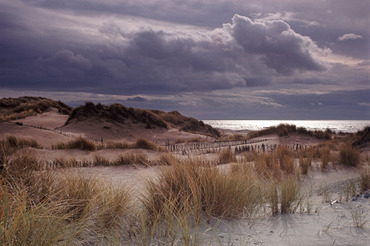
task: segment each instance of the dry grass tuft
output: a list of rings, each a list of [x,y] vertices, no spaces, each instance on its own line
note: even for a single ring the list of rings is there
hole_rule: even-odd
[[[136,140],[135,144],[135,148],[141,149],[145,149],[150,150],[157,151],[159,148],[156,144],[148,140],[143,138],[140,138]]]
[[[127,230],[119,232],[127,235],[129,226],[132,206],[130,190],[125,187],[116,188],[104,182],[99,181],[92,177],[86,177],[81,174],[74,174],[68,173],[61,175],[49,172],[30,173],[31,178],[29,183],[11,182],[13,176],[0,176],[0,228],[1,234],[0,245],[69,245],[74,244],[81,245],[87,243],[94,245],[107,240],[99,238],[102,234],[106,237],[115,231],[121,230],[122,226],[126,226]]]
[[[295,176],[290,175],[281,181],[281,213],[283,214],[290,213],[294,213],[294,212],[299,205],[300,197],[300,189],[299,184]]]
[[[340,163],[341,163],[346,166],[356,166],[359,164],[360,160],[360,153],[358,150],[354,149],[353,149],[351,145],[346,145],[340,149]]]
[[[265,179],[269,179],[273,178],[280,179],[281,175],[281,172],[280,165],[277,159],[275,154],[271,153],[269,154],[265,154],[255,155],[254,166],[256,171],[259,176],[264,178]]]
[[[179,163],[179,160],[173,155],[169,153],[162,153],[160,156],[158,161],[156,161],[156,165],[160,165],[169,166],[174,165]]]
[[[370,189],[370,170],[369,166],[364,166],[360,172],[360,187],[362,192],[364,192]]]
[[[320,149],[321,167],[320,165],[321,171],[325,171],[328,167],[329,162],[331,158],[330,157],[330,148],[327,146],[325,146]]]
[[[194,218],[200,218],[201,215],[212,216],[223,218],[235,218],[243,216],[245,214],[252,215],[260,204],[261,198],[257,179],[252,172],[246,171],[248,169],[239,168],[229,173],[210,166],[202,166],[198,163],[194,161],[185,163],[176,164],[162,170],[157,180],[150,181],[147,186],[147,193],[143,200],[143,204],[148,212],[150,218],[164,217],[167,213],[166,208],[171,207],[177,211],[190,212]]]
[[[81,137],[79,137],[66,143],[59,143],[55,145],[52,146],[52,149],[78,149],[83,150],[92,151],[96,150],[96,146],[94,142],[91,141]]]
[[[122,141],[108,141],[105,147],[105,148],[110,149],[129,149],[133,147],[128,143],[123,141]]]
[[[307,175],[309,170],[310,170],[311,166],[311,164],[312,160],[310,158],[306,158],[300,157],[299,160],[299,164],[301,172],[301,174],[306,175]]]
[[[111,163],[114,165],[141,165],[148,166],[151,164],[146,155],[141,153],[137,153],[139,154],[130,154],[120,155],[116,160]]]
[[[279,159],[280,166],[282,171],[288,174],[293,174],[295,173],[294,154],[285,146],[279,146],[276,153],[277,157],[278,161]]]
[[[7,135],[3,141],[2,141],[4,145],[8,146],[10,148],[24,148],[29,147],[41,149],[42,147],[35,139],[27,138],[22,138],[16,137],[12,135]]]
[[[218,159],[218,164],[224,164],[234,162],[236,162],[236,157],[232,150],[228,148],[225,148],[220,151]]]
[[[279,209],[278,205],[279,203],[279,199],[278,182],[274,180],[270,180],[272,181],[267,182],[265,186],[265,197],[266,201],[270,204],[272,216],[274,216],[278,214],[279,213]]]
[[[4,168],[0,171],[7,179],[13,183],[29,183],[32,176],[33,171],[38,170],[39,168],[38,162],[35,156],[26,152],[20,154],[16,157],[6,163],[5,162]]]
[[[94,155],[93,166],[109,166],[111,164],[109,160],[106,158],[100,155],[96,154]]]

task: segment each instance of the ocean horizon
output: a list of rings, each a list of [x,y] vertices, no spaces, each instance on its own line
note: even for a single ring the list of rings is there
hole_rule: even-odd
[[[248,130],[255,131],[264,129],[272,126],[276,126],[280,124],[292,124],[298,127],[303,127],[309,130],[324,130],[329,129],[336,132],[343,132],[352,133],[363,130],[365,127],[370,126],[370,120],[201,120],[205,123],[215,128],[224,129],[237,130]]]

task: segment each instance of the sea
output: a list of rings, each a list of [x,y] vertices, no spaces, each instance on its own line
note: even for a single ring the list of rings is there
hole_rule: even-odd
[[[272,126],[276,126],[280,124],[292,124],[298,127],[303,127],[309,130],[324,130],[329,129],[336,132],[336,133],[341,132],[352,133],[363,130],[365,127],[370,126],[370,120],[203,120],[203,122],[215,128],[223,129],[238,130],[248,130],[255,131],[264,129]]]

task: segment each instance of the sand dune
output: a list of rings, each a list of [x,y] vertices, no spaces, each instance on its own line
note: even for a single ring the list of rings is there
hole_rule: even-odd
[[[271,216],[264,214],[256,217],[251,225],[251,220],[243,219],[229,220],[212,218],[210,223],[198,228],[203,242],[208,245],[239,245],[243,244],[264,245],[368,245],[370,236],[370,199],[361,197],[353,201],[338,203],[346,183],[359,177],[358,170],[354,168],[330,168],[323,172],[314,167],[301,182],[302,192],[308,194],[312,208],[311,213],[298,213],[286,215]],[[161,127],[149,127],[145,124],[127,120],[122,124],[110,121],[106,118],[94,118],[88,117],[83,120],[73,120],[66,124],[70,116],[61,114],[55,109],[51,109],[42,113],[21,119],[5,122],[0,122],[0,139],[10,134],[19,137],[36,139],[44,148],[39,149],[29,148],[21,150],[34,154],[39,161],[51,161],[60,159],[92,162],[97,155],[112,162],[121,155],[141,155],[151,161],[159,159],[162,153],[150,150],[136,149],[103,149],[92,151],[87,151],[75,149],[67,149],[51,150],[52,145],[61,142],[67,142],[80,136],[99,142],[105,143],[110,140],[134,142],[138,138],[142,137],[161,144],[169,142],[173,143],[180,140],[184,141],[197,138],[211,143],[217,139],[206,134],[187,132],[173,126]],[[119,166],[92,167],[57,169],[56,173],[80,173],[84,176],[94,176],[101,180],[112,183],[117,186],[126,185],[132,187],[136,195],[142,194],[148,179],[156,178],[162,168],[170,168],[163,166],[147,167],[131,165]],[[293,149],[297,146],[312,146],[322,141],[315,137],[291,132],[288,136],[280,136],[273,134],[256,137],[246,145],[263,145],[268,146],[287,145]],[[190,152],[183,156],[180,151],[173,154],[178,158],[201,158],[213,161],[217,160],[219,153],[208,152],[195,156]],[[362,229],[354,226],[353,211],[360,211],[363,220],[368,222]],[[221,130],[222,137],[229,137],[235,134],[247,135],[249,131],[237,132]],[[325,202],[321,193],[324,188],[330,196],[330,200]],[[369,151],[362,153],[363,158],[368,165]],[[228,170],[231,164],[225,164],[217,168]],[[195,145],[190,145],[189,150]],[[320,162],[313,165],[319,166]]]

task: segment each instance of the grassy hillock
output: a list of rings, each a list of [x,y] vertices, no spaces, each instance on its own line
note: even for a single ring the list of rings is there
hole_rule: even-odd
[[[183,131],[195,133],[198,133],[215,137],[219,137],[220,133],[215,129],[210,126],[203,123],[203,122],[190,117],[186,117],[175,111],[167,113],[163,111],[142,109],[136,108],[126,107],[120,104],[113,104],[108,106],[100,104],[95,104],[91,102],[87,102],[85,105],[78,107],[71,113],[66,125],[72,122],[77,122],[87,120],[105,120],[114,124],[128,124],[126,123],[140,124],[144,125],[146,129],[158,128],[163,129],[167,129],[170,127],[177,128]]]
[[[134,108],[126,107],[122,105],[118,104],[113,104],[108,106],[100,104],[100,103],[96,105],[92,102],[88,102],[84,105],[74,109],[66,123],[66,125],[70,123],[75,121],[94,120],[105,120],[112,123],[119,124],[124,124],[129,122],[129,121],[135,124],[145,124],[145,127],[149,129],[155,127],[167,129],[168,125],[165,121],[149,110]]]
[[[331,139],[331,137],[333,133],[330,129],[326,129],[325,131],[315,130],[316,131],[307,130],[306,128],[300,127],[296,127],[295,125],[285,124],[279,124],[278,126],[274,126],[258,131],[252,132],[248,134],[248,138],[253,138],[266,135],[275,134],[279,135],[280,136],[288,136],[290,132],[291,133],[297,133],[310,136],[315,137],[318,139],[322,139],[327,140]]]
[[[19,119],[45,112],[51,108],[56,108],[60,113],[68,115],[72,112],[72,107],[69,106],[60,101],[56,101],[49,99],[41,97],[32,97],[24,96],[26,97],[12,98],[4,98],[0,99],[0,120],[6,121],[11,120]]]
[[[173,127],[178,128],[183,131],[197,133],[199,133],[212,136],[213,137],[220,137],[220,132],[212,127],[206,124],[202,121],[197,120],[191,117],[187,117],[182,115],[178,112],[177,111],[165,112],[157,110],[152,110],[153,114],[154,113],[164,120],[170,125]]]

